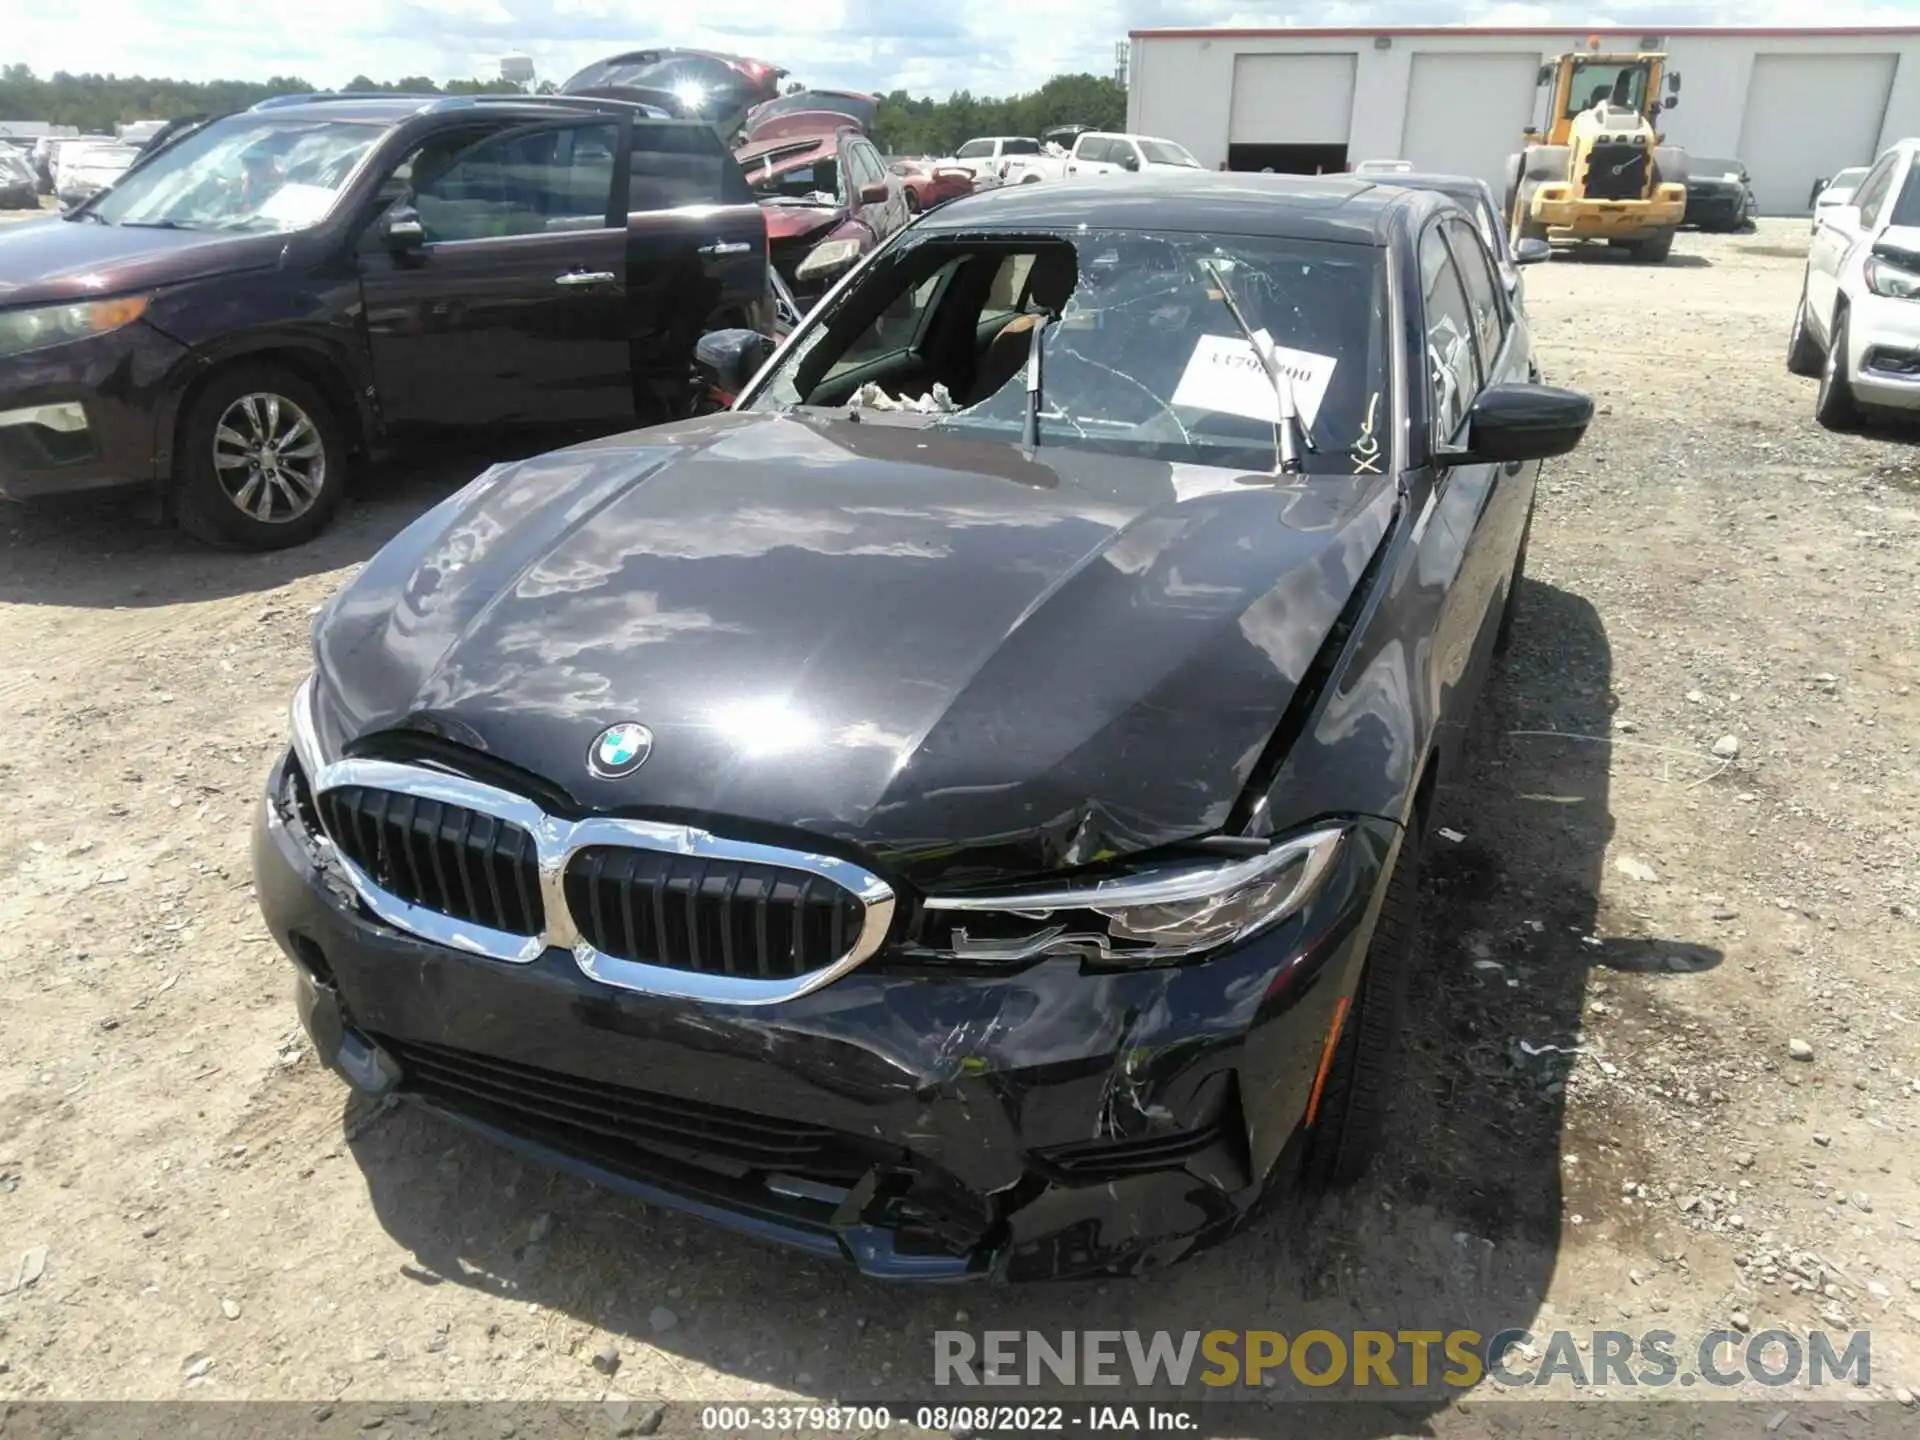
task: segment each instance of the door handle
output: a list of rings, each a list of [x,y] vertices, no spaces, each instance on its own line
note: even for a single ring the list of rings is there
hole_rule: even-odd
[[[564,273],[555,277],[555,283],[561,286],[572,287],[613,283],[618,278],[614,272],[606,271],[587,272],[582,271]]]
[[[703,256],[721,257],[748,253],[754,248],[750,242],[730,242],[716,241],[700,247],[697,253]]]

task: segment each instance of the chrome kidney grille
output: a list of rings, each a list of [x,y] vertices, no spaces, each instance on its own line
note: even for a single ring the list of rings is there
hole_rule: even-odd
[[[398,762],[350,759],[327,765],[311,785],[323,831],[365,906],[389,925],[433,942],[498,960],[527,964],[555,945],[569,950],[584,973],[621,989],[721,1003],[768,1004],[803,996],[861,964],[884,944],[894,909],[894,893],[879,877],[839,858],[727,839],[693,827],[607,818],[570,821],[550,815],[526,797],[453,774]]]

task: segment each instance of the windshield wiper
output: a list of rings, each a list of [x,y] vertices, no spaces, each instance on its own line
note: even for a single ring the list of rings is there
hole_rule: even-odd
[[[1038,447],[1038,421],[1042,395],[1041,361],[1042,343],[1050,318],[1043,310],[1031,334],[1026,377],[1026,408],[1023,432],[1023,444],[1029,451]]]
[[[1318,453],[1311,430],[1299,413],[1293,392],[1291,378],[1268,348],[1263,348],[1235,297],[1215,257],[1203,257],[1200,262],[1215,279],[1226,307],[1274,388],[1279,414],[1275,427],[1276,473],[1298,474],[1304,471],[1299,452],[1302,446],[1309,452]]]
[[[171,219],[157,219],[159,220],[136,221],[129,220],[120,222],[123,227],[130,228],[152,228],[174,230],[183,230],[193,228],[182,222]]]

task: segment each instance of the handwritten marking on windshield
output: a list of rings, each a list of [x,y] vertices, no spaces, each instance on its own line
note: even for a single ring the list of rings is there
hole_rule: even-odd
[[[1352,453],[1355,463],[1355,474],[1380,474],[1379,460],[1380,446],[1374,434],[1374,424],[1380,392],[1376,391],[1370,396],[1366,413],[1359,437],[1352,448]]]

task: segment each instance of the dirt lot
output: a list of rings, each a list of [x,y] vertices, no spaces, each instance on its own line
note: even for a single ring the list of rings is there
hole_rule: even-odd
[[[1158,1279],[1003,1291],[890,1289],[706,1229],[522,1163],[409,1110],[368,1110],[316,1066],[293,1022],[286,970],[249,897],[246,830],[320,599],[451,481],[390,481],[315,547],[267,559],[209,554],[115,506],[0,515],[0,1289],[0,1396],[338,1399],[928,1397],[934,1328],[1024,1328],[1409,1327],[1872,1329],[1874,1397],[1920,1385],[1920,544],[1920,457],[1906,432],[1828,436],[1812,423],[1812,387],[1782,367],[1804,226],[1771,221],[1756,237],[1685,237],[1666,268],[1561,259],[1529,273],[1533,311],[1552,379],[1592,390],[1601,410],[1586,446],[1544,482],[1515,652],[1483,718],[1474,773],[1444,794],[1429,886],[1432,919],[1406,1098],[1382,1164],[1356,1192],[1315,1212],[1289,1211]],[[1404,1421],[1450,1433],[1466,1421],[1428,1405]],[[612,1381],[588,1362],[609,1343],[621,1358]]]

